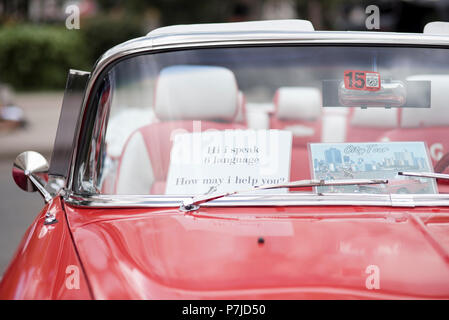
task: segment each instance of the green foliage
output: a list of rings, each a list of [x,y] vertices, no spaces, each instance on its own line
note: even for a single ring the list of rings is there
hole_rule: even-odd
[[[70,68],[90,71],[95,61],[108,49],[120,43],[144,34],[139,19],[105,16],[97,16],[90,19],[81,21],[81,28],[77,30],[69,30],[62,26],[34,25],[16,25],[0,27],[0,82],[8,83],[18,90],[64,89],[67,73]]]
[[[89,49],[89,58],[91,62],[95,62],[104,52],[116,45],[131,39],[142,36],[145,34],[141,25],[141,19],[134,16],[117,16],[97,15],[95,17],[82,21],[80,30],[83,35],[86,45]]]
[[[13,86],[17,89],[64,89],[67,73],[70,68],[84,69],[89,67],[88,55],[86,49],[82,36],[79,32],[62,27],[31,25],[19,25],[15,26],[5,26],[0,29],[0,81],[7,83]]]

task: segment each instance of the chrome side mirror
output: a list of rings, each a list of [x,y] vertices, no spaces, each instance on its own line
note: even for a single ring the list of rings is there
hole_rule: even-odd
[[[52,197],[49,192],[44,188],[48,180],[48,170],[49,166],[47,160],[39,153],[32,151],[26,151],[17,156],[13,164],[12,173],[13,178],[18,187],[27,192],[33,192],[37,190],[41,193],[45,200],[47,202],[51,201]]]

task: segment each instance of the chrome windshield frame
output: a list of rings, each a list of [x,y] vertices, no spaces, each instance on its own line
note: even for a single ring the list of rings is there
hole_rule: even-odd
[[[221,198],[210,202],[205,203],[200,207],[233,207],[238,206],[242,207],[281,206],[370,206],[393,207],[405,207],[409,208],[420,207],[449,207],[449,194],[379,194],[327,193],[323,194],[303,193],[297,193],[275,194],[269,194],[233,195]],[[103,208],[129,208],[133,207],[158,208],[174,208],[178,209],[183,202],[192,198],[188,196],[152,195],[78,195],[72,193],[64,195],[64,198],[67,203],[74,206],[83,206]]]
[[[178,34],[139,38],[128,41],[109,50],[98,60],[92,72],[86,88],[80,115],[76,130],[76,141],[72,155],[69,175],[67,179],[65,199],[70,205],[96,207],[177,207],[189,197],[185,196],[148,195],[98,195],[76,194],[73,189],[74,185],[75,170],[81,137],[81,128],[86,128],[86,113],[96,93],[95,88],[104,73],[118,62],[126,58],[136,55],[185,49],[202,48],[252,46],[298,45],[391,46],[399,46],[449,48],[449,36],[405,33],[357,32],[327,32],[323,31],[303,32],[268,32],[231,32]],[[449,194],[380,195],[364,194],[332,194],[290,193],[292,194],[258,195],[233,195],[213,201],[204,205],[205,207],[224,206],[317,206],[328,205],[401,206],[411,207],[418,206],[449,206]]]

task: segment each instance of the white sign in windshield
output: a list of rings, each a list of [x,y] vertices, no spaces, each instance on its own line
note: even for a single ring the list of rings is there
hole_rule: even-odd
[[[275,184],[289,181],[292,139],[291,132],[280,130],[227,130],[223,131],[211,130],[211,131],[177,134],[174,138],[170,159],[166,188],[166,194],[189,195],[195,195],[213,192],[227,192],[246,189],[256,186],[267,184]],[[273,192],[271,189],[263,192]]]

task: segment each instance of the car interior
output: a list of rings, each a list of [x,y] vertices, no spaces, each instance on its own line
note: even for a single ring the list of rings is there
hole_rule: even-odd
[[[343,107],[323,108],[322,88],[313,86],[280,86],[275,92],[270,103],[248,103],[246,94],[238,85],[235,74],[230,69],[219,66],[189,65],[174,65],[162,69],[155,80],[153,98],[153,106],[150,111],[146,108],[135,112],[131,110],[111,117],[109,126],[121,127],[121,147],[107,148],[109,158],[114,165],[116,173],[103,181],[102,192],[121,194],[164,194],[170,160],[170,153],[174,136],[179,133],[210,130],[263,129],[289,130],[292,134],[292,144],[290,180],[311,179],[311,170],[307,144],[314,142],[357,142],[424,141],[427,145],[433,165],[449,150],[449,117],[444,117],[446,103],[445,90],[449,85],[449,75],[417,75],[407,78],[408,81],[421,80],[431,81],[431,108],[373,108]],[[448,184],[438,183],[440,192],[449,191]],[[131,128],[125,129],[128,123],[132,123]]]

